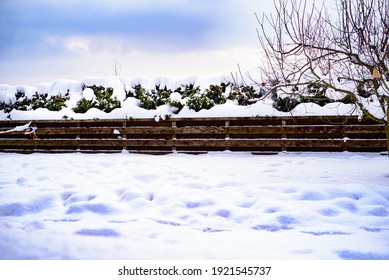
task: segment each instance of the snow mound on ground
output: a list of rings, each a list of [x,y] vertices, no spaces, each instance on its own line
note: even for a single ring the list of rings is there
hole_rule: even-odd
[[[157,157],[146,155],[117,154],[111,155],[63,154],[60,158],[56,155],[34,154],[30,155],[4,154],[0,156],[0,221],[0,259],[6,259],[368,259],[389,259],[389,193],[388,189],[389,165],[387,158],[374,154],[339,153],[307,154],[284,154],[262,157],[244,153],[232,153],[224,152],[197,156],[175,154]]]

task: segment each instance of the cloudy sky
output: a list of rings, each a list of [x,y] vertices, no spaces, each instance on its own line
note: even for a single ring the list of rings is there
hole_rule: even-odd
[[[115,61],[117,72],[124,76],[136,76],[143,75],[153,77],[161,75],[185,76],[190,75],[208,75],[237,72],[237,63],[246,71],[255,69],[260,60],[260,48],[256,33],[257,24],[254,13],[271,13],[273,5],[272,1],[247,0],[110,0],[106,1],[88,0],[0,0],[0,83],[35,85],[39,83],[65,78],[78,80],[91,76],[109,76],[115,74]]]

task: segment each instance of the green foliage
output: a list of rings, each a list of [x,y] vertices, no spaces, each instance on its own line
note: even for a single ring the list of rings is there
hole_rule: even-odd
[[[175,90],[177,92],[181,94],[182,98],[186,98],[196,94],[198,94],[202,91],[201,90],[199,86],[195,87],[194,84],[186,84],[188,85],[183,85]]]
[[[237,86],[231,83],[220,83],[222,84],[211,85],[207,88],[202,90],[200,87],[193,84],[182,85],[174,90],[170,89],[165,86],[157,85],[152,90],[143,88],[141,84],[136,85],[130,90],[126,91],[126,98],[132,97],[138,99],[140,107],[149,110],[153,110],[162,105],[167,104],[176,108],[178,113],[185,105],[197,112],[203,109],[207,110],[219,104],[223,104],[228,100],[234,100],[237,104],[245,106],[252,104],[265,95],[269,94],[274,102],[273,105],[275,109],[284,112],[288,112],[294,109],[298,104],[305,103],[313,103],[323,106],[331,102],[354,103],[349,97],[338,100],[332,100],[326,96],[327,89],[320,85],[313,83],[309,84],[305,87],[298,86],[290,87],[290,95],[286,97],[278,97],[275,86],[267,92],[264,86],[259,89],[252,86],[242,85]],[[46,108],[51,111],[59,111],[65,107],[67,102],[70,98],[69,89],[65,94],[61,94],[50,96],[46,93],[40,94],[36,93],[29,99],[23,90],[17,90],[14,101],[0,102],[0,110],[9,113],[13,110],[23,110],[21,111],[34,110],[40,108]],[[91,101],[83,97],[72,110],[77,113],[86,113],[90,108],[95,108],[108,113],[117,108],[120,108],[121,104],[117,98],[113,96],[113,88],[93,85],[88,87],[84,86],[83,89],[88,88],[92,89],[95,96]],[[174,92],[178,92],[181,96],[181,100],[172,100],[170,96]]]
[[[74,112],[79,113],[83,113],[87,112],[90,108],[96,108],[107,113],[108,113],[117,108],[120,108],[120,101],[116,97],[112,97],[113,93],[113,89],[109,87],[107,88],[100,86],[92,85],[94,86],[86,87],[92,89],[97,99],[89,100],[83,98],[78,102],[76,107],[73,108]]]
[[[333,101],[329,98],[323,93],[319,92],[312,96],[301,96],[301,103],[314,103],[318,105],[323,107],[324,106],[327,104],[332,102]]]
[[[0,104],[0,111],[4,111],[6,113],[10,113],[13,109],[13,103],[11,102],[5,102],[1,101]]]
[[[144,88],[139,84],[134,87],[134,92],[130,91],[127,95],[127,97],[134,97],[140,100],[139,107],[149,110],[153,110],[162,105],[168,104],[173,106],[181,110],[183,106],[177,103],[170,100],[170,96],[173,91],[165,86],[161,87],[160,85],[156,85],[151,91]]]
[[[14,104],[14,108],[18,110],[25,111],[29,110],[31,101],[26,96],[24,91],[22,91],[18,90],[16,94],[15,93],[16,101]]]
[[[306,87],[307,94],[300,95],[300,99],[301,103],[314,103],[320,106],[324,106],[329,103],[333,102],[333,100],[332,100],[326,96],[326,94],[327,88],[321,85],[315,83],[311,83]]]
[[[31,102],[31,106],[33,110],[40,108],[45,108],[47,100],[48,94],[39,94],[36,92],[33,96],[30,102]]]
[[[227,100],[226,93],[226,89],[229,84],[222,83],[221,85],[210,85],[209,88],[202,92],[199,87],[195,88],[192,86],[186,88],[186,93],[184,90],[183,96],[187,96],[187,100],[186,104],[189,108],[194,110],[197,112],[203,109],[209,109],[216,105],[220,104],[224,104]]]
[[[96,102],[92,100],[88,100],[84,98],[82,98],[82,99],[78,101],[77,106],[72,110],[76,113],[86,113],[89,109],[94,108],[96,108]]]
[[[133,93],[131,92],[130,91],[131,95],[129,95],[138,99],[140,99],[147,95],[147,93],[146,89],[145,89],[139,84],[134,87],[134,88],[135,91]]]
[[[262,91],[257,92],[253,86],[247,86],[241,85],[243,86],[234,86],[233,89],[229,95],[228,99],[230,99],[236,101],[240,105],[246,106],[247,105],[251,104],[257,101],[254,99],[262,97],[262,96],[266,93],[261,90]]]
[[[29,108],[30,102],[28,98],[26,97],[25,92],[21,90],[17,90],[17,91],[15,94],[15,102],[13,102],[10,100],[7,102],[0,102],[0,110],[2,110],[6,113],[10,113],[12,110],[17,109],[15,110],[27,111]]]
[[[39,108],[46,108],[51,111],[59,111],[66,106],[65,102],[70,99],[68,91],[64,96],[60,94],[48,98],[48,93],[40,94],[36,92],[35,93],[30,100],[26,95],[24,91],[18,90],[15,94],[15,102],[10,101],[6,102],[0,102],[0,110],[2,110],[6,113],[10,113],[13,110],[27,111],[31,110],[35,110]]]
[[[186,104],[189,108],[196,111],[197,112],[203,109],[208,109],[212,108],[215,104],[214,100],[213,100],[203,93],[199,93],[201,94],[194,94],[188,97]]]
[[[167,101],[170,97],[170,96],[173,91],[165,86],[162,89],[160,85],[156,85],[156,89],[153,91],[151,92],[154,94],[158,97],[161,103],[161,105]]]
[[[226,102],[227,98],[225,96],[226,86],[223,82],[220,86],[218,85],[210,85],[210,88],[206,90],[206,97],[207,97],[212,100],[213,100],[214,104],[223,104]]]
[[[64,97],[61,94],[53,96],[52,96],[47,100],[45,105],[43,106],[46,108],[51,111],[59,111],[65,107],[66,107],[66,101],[68,101],[70,97],[69,96],[69,92],[67,92]]]
[[[289,112],[295,108],[298,105],[302,103],[313,103],[318,105],[322,107],[330,103],[335,102],[339,102],[347,104],[352,104],[353,102],[349,96],[345,96],[344,98],[335,100],[328,97],[326,95],[327,88],[321,85],[314,83],[309,83],[307,87],[303,89],[302,93],[298,93],[300,89],[296,86],[292,87],[292,92],[289,96],[282,98],[278,97],[274,98],[273,107],[280,111],[285,112]]]
[[[279,111],[285,112],[289,112],[295,108],[295,107],[301,103],[297,98],[295,98],[287,96],[288,97],[282,98],[278,98],[274,101],[273,106],[273,107]]]
[[[172,100],[169,98],[168,97],[167,104],[170,105],[170,106],[175,108],[178,110],[174,113],[177,113],[182,110],[182,108],[185,106],[178,100]]]

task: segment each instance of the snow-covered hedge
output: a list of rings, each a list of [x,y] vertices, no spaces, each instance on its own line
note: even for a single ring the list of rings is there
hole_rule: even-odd
[[[350,104],[344,104],[348,100],[339,100],[335,103],[325,95],[325,89],[309,88],[310,92],[307,96],[293,95],[278,96],[271,93],[265,84],[261,85],[255,85],[235,84],[229,77],[218,76],[209,78],[193,77],[188,77],[184,79],[160,77],[155,79],[139,78],[132,79],[121,77],[90,78],[80,81],[59,80],[52,83],[41,84],[35,87],[0,85],[0,119],[43,119],[76,118],[136,118],[149,117],[164,118],[173,116],[184,117],[221,117],[271,115],[279,115],[283,113],[320,115],[349,114],[353,111],[354,106]]]

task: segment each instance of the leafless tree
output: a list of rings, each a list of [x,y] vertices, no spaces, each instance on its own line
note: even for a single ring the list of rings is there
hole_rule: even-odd
[[[121,75],[121,72],[122,66],[123,65],[119,64],[118,60],[115,59],[112,65],[115,77],[116,76],[117,76]]]
[[[261,68],[262,73],[272,84],[272,92],[292,94],[308,94],[306,86],[314,84],[325,89],[327,97],[335,99],[339,96],[347,96],[355,105],[361,116],[367,117],[385,125],[389,148],[389,69],[389,0],[336,0],[336,5],[332,7],[326,7],[327,1],[319,5],[306,0],[274,0],[276,10],[275,14],[265,14],[261,17],[257,16],[259,25],[258,32],[259,39],[265,54],[265,60]]]

